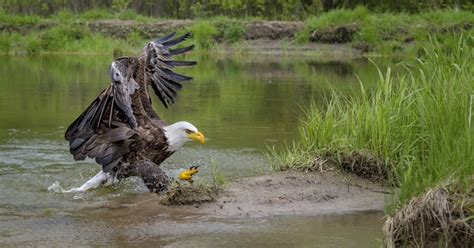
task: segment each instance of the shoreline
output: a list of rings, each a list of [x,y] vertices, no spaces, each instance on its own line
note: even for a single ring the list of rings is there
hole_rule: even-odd
[[[164,196],[151,193],[149,194],[138,195],[131,200],[133,204],[123,202],[107,204],[106,208],[128,208],[132,211],[134,209],[149,213],[178,212],[201,215],[216,218],[256,218],[276,216],[297,216],[339,214],[361,212],[383,212],[386,196],[391,193],[389,188],[348,173],[344,173],[337,171],[313,172],[298,172],[294,171],[272,172],[266,175],[247,177],[234,180],[222,188],[214,201],[197,203],[188,205],[164,205],[160,203]]]
[[[221,18],[198,20],[156,20],[145,22],[133,20],[108,19],[88,20],[76,15],[65,21],[52,18],[20,23],[0,21],[0,54],[24,54],[28,55],[45,54],[112,54],[116,57],[139,51],[148,41],[176,31],[180,33],[191,32],[196,35],[192,38],[197,51],[210,52],[272,54],[286,54],[329,56],[348,58],[388,56],[418,56],[424,44],[429,43],[429,36],[445,38],[453,33],[470,32],[474,24],[473,19],[468,16],[444,22],[442,17],[440,22],[431,22],[427,19],[419,20],[415,18],[424,16],[409,16],[419,22],[409,27],[401,16],[392,16],[398,20],[390,25],[390,30],[385,30],[383,26],[378,26],[370,20],[384,17],[367,12],[364,20],[354,19],[325,23],[325,18],[334,18],[335,13],[304,21],[241,20]],[[371,28],[376,29],[375,33],[370,33]]]

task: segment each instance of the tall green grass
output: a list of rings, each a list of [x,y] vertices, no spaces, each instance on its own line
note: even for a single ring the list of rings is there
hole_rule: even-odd
[[[4,10],[0,9],[0,23],[4,24],[19,25],[31,25],[36,24],[42,21],[42,18],[36,15],[12,15],[5,12]]]
[[[195,41],[198,49],[206,50],[212,48],[215,44],[215,38],[218,33],[218,31],[216,27],[211,21],[207,20],[200,20],[195,22],[191,29]]]
[[[406,72],[394,75],[389,67],[385,73],[380,71],[377,86],[372,90],[364,89],[362,82],[359,96],[347,97],[336,91],[327,101],[327,107],[323,109],[315,105],[310,106],[306,117],[300,125],[301,142],[281,154],[273,153],[276,168],[286,168],[312,166],[308,161],[328,150],[335,151],[367,150],[385,159],[393,181],[401,187],[394,206],[405,203],[414,196],[445,180],[463,180],[474,175],[474,125],[473,120],[474,102],[474,66],[472,62],[474,58],[474,33],[465,33],[458,37],[452,36],[441,42],[433,38],[424,49],[424,58],[416,60],[416,64],[405,63]]]

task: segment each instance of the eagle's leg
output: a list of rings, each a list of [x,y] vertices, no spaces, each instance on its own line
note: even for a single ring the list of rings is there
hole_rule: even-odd
[[[101,171],[94,176],[81,186],[79,187],[75,187],[65,191],[63,192],[68,193],[84,192],[90,189],[96,188],[102,185],[107,184],[113,184],[116,180],[109,174],[111,173],[106,173],[101,170]]]
[[[161,192],[167,189],[169,182],[170,184],[170,179],[162,169],[159,166],[152,162],[148,160],[141,160],[136,162],[136,166],[134,166],[135,170],[135,175],[141,177],[149,190],[156,193]]]

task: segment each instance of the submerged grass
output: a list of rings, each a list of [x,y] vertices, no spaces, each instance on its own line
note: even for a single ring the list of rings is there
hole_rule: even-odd
[[[361,83],[361,96],[347,97],[335,91],[327,102],[327,107],[323,109],[315,105],[311,105],[300,127],[301,141],[283,153],[271,152],[274,157],[274,167],[278,169],[304,169],[315,165],[309,161],[327,159],[327,154],[348,154],[352,151],[366,151],[376,158],[381,160],[390,182],[400,187],[397,197],[387,210],[390,213],[427,189],[449,179],[467,185],[466,179],[474,174],[474,129],[472,119],[474,84],[472,80],[474,73],[473,58],[474,37],[472,33],[465,33],[460,36],[448,38],[442,41],[433,38],[424,50],[424,57],[416,61],[415,65],[405,64],[406,72],[394,76],[390,68],[383,74],[379,69],[379,80],[374,90],[365,89]]]

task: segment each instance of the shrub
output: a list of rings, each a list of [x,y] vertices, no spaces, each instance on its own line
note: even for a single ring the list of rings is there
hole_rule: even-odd
[[[86,20],[92,20],[109,19],[113,19],[114,17],[111,13],[103,9],[90,9],[92,10],[88,10],[82,13],[79,17]]]
[[[39,53],[42,49],[41,41],[39,37],[38,39],[38,36],[34,34],[30,35],[28,35],[24,40],[25,47],[25,51],[26,51],[28,55],[34,55],[39,54]]]
[[[214,45],[215,41],[215,37],[218,33],[218,31],[216,27],[210,21],[206,20],[200,20],[195,22],[191,29],[193,33],[193,37],[199,49],[208,49],[212,47]]]
[[[234,43],[239,41],[243,38],[245,33],[245,29],[244,25],[241,21],[232,19],[224,18],[219,18],[215,20],[215,23],[217,23],[219,32],[222,36],[223,40],[229,43]]]
[[[5,53],[5,54],[9,53],[12,45],[12,40],[10,35],[3,33],[1,33],[0,36],[0,53]]]
[[[60,50],[64,48],[66,44],[79,40],[83,39],[88,36],[90,36],[90,33],[88,29],[78,25],[73,24],[69,25],[61,25],[47,30],[42,36],[42,47],[46,50]]]

